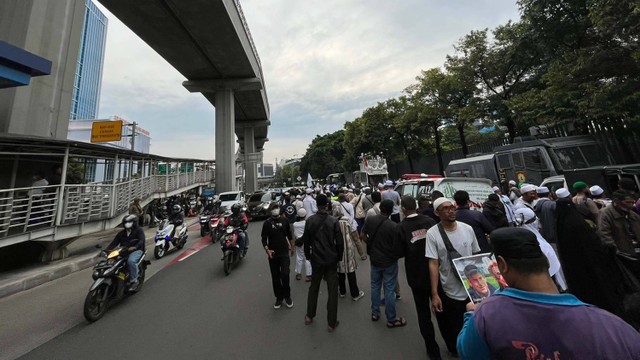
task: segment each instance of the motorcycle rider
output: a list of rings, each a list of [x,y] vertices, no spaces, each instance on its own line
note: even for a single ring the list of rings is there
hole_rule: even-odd
[[[244,257],[248,249],[248,238],[245,231],[248,227],[248,219],[245,213],[241,212],[242,206],[238,203],[234,203],[231,207],[231,214],[225,218],[224,225],[225,227],[230,225],[241,230],[238,233],[238,240],[240,249],[242,249],[241,256]]]
[[[174,225],[173,232],[169,235],[172,240],[175,233],[178,226],[182,225],[184,221],[184,217],[182,213],[182,209],[181,206],[176,204],[172,208],[172,212],[168,219],[169,223]],[[167,242],[166,247],[168,248],[169,244]]]
[[[127,263],[130,275],[129,282],[133,288],[138,284],[138,262],[142,256],[145,248],[145,235],[143,229],[138,224],[136,215],[131,214],[123,217],[122,224],[124,229],[117,234],[112,242],[108,246],[105,251],[109,251],[119,246],[125,247],[127,252],[128,252]]]

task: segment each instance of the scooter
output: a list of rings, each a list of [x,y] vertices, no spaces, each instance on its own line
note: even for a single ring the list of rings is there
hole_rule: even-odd
[[[150,261],[145,260],[146,252],[143,253],[138,263],[138,283],[134,285],[128,283],[130,276],[126,260],[127,251],[123,246],[112,250],[108,254],[105,252],[101,253],[106,256],[106,259],[100,261],[94,267],[92,277],[94,281],[85,299],[84,306],[84,316],[88,321],[93,322],[101,318],[111,304],[139,291],[140,291],[144,283],[146,269]]]
[[[234,227],[230,225],[225,227],[221,224],[219,227],[224,233],[220,242],[222,252],[223,252],[224,271],[226,275],[229,275],[232,267],[241,261],[244,255],[238,243],[239,233],[242,229],[238,227]]]
[[[203,237],[207,234],[211,233],[211,229],[212,229],[211,225],[211,221],[212,217],[208,212],[204,212],[206,213],[201,214],[199,219],[200,229],[200,233],[201,237]]]
[[[219,213],[217,213],[210,216],[210,224],[212,243],[214,243],[218,241],[219,240],[222,233],[218,230],[219,224],[223,224],[224,220],[223,214]]]
[[[179,227],[172,238],[170,236],[174,228],[174,224],[169,223],[168,219],[164,219],[161,223],[154,239],[155,243],[154,252],[154,258],[159,259],[163,257],[172,245],[177,249],[182,249],[186,243],[188,236],[187,227],[183,222]]]

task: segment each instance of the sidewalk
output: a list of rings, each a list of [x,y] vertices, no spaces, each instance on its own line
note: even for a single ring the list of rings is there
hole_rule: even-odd
[[[69,253],[68,258],[47,263],[33,264],[17,270],[8,271],[4,273],[0,273],[0,298],[24,291],[63,277],[75,272],[91,267],[96,263],[99,254],[101,250],[107,247],[121,228],[117,228],[86,235],[81,237],[67,246]],[[157,228],[149,228],[145,227],[147,258],[153,253],[154,239]],[[198,223],[199,217],[193,217],[184,219],[188,227]],[[95,246],[101,245],[100,249]]]

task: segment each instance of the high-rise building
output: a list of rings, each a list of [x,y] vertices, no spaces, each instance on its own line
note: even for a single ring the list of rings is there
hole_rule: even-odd
[[[106,39],[108,21],[106,17],[91,0],[85,0],[86,6],[80,48],[78,55],[70,115],[70,120],[87,119],[94,119],[98,116],[100,94]]]

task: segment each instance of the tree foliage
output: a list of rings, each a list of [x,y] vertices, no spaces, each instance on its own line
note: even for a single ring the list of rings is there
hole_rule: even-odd
[[[340,134],[342,147],[336,145],[337,133],[316,137],[307,151],[302,168],[320,176],[345,170],[355,170],[358,158],[362,153],[384,154],[388,161],[408,160],[413,172],[414,164],[421,156],[436,152],[442,170],[442,151],[459,147],[468,155],[468,145],[504,136],[500,131],[481,135],[478,125],[503,125],[510,139],[527,134],[529,127],[570,122],[580,126],[596,123],[603,125],[624,122],[624,131],[640,134],[640,3],[636,0],[518,0],[521,18],[490,29],[472,30],[454,45],[454,53],[447,56],[442,67],[423,70],[398,98],[388,99],[365,109],[358,118],[346,122]]]

